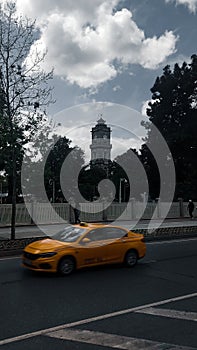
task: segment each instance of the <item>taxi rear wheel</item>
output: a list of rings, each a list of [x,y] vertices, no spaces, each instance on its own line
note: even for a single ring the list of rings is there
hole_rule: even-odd
[[[64,276],[69,275],[74,272],[75,268],[75,261],[71,256],[65,257],[67,256],[63,257],[60,261],[58,265],[58,270],[59,274],[64,275]]]
[[[125,258],[125,265],[128,267],[132,267],[136,265],[138,260],[138,255],[137,251],[133,250],[130,250],[126,253]]]

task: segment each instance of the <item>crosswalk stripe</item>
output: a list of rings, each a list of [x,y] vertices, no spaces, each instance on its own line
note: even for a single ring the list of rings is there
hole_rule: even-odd
[[[149,340],[117,335],[115,334],[110,334],[101,332],[97,332],[88,330],[80,330],[66,329],[57,331],[48,333],[44,335],[53,338],[84,343],[106,347],[109,347],[117,349],[132,350],[162,350],[166,349],[171,350],[194,350],[195,348],[190,347],[186,347],[178,345],[159,342]]]
[[[84,319],[79,320],[57,326],[39,330],[32,332],[0,340],[0,346],[18,341],[26,340],[27,339],[38,336],[43,335],[49,332],[56,331],[63,329],[81,325],[93,322],[100,321],[114,317],[123,315],[140,310],[165,304],[177,301],[179,301],[197,297],[197,292],[189,294],[180,296],[167,299],[151,303],[130,308],[112,312]]]
[[[179,319],[193,321],[197,322],[197,313],[193,312],[189,312],[176,310],[170,309],[165,309],[149,307],[141,310],[136,311],[136,313],[140,313],[152,315],[165,317]]]

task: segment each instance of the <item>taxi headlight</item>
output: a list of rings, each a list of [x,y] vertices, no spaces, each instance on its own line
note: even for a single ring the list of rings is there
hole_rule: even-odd
[[[45,252],[47,253],[43,253],[39,254],[40,259],[41,258],[45,258],[52,257],[58,253],[56,252]]]

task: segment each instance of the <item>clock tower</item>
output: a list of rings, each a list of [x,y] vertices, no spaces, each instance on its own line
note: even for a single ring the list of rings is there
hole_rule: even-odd
[[[104,168],[108,166],[111,161],[111,150],[112,146],[110,142],[111,132],[111,128],[106,125],[106,121],[101,117],[99,118],[97,122],[96,126],[92,128],[91,132],[92,134],[92,142],[90,146],[91,152],[91,160],[90,165],[98,165]]]

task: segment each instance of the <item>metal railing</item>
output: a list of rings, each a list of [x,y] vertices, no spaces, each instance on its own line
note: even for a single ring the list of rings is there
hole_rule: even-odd
[[[169,204],[164,202],[149,202],[145,205],[144,203],[133,200],[132,202],[126,203],[114,203],[107,205],[107,203],[80,203],[81,211],[80,220],[89,222],[94,221],[133,220],[138,219],[160,219],[165,217],[170,218],[188,217],[187,203],[182,201],[174,202],[170,205],[170,209],[166,217],[166,211]],[[25,225],[36,224],[41,224],[60,223],[72,221],[73,217],[72,209],[68,203],[39,203],[34,202],[26,204],[17,204],[16,209],[16,225],[27,224]],[[11,204],[0,204],[0,225],[3,226],[10,225],[11,221],[11,214],[12,208]]]

